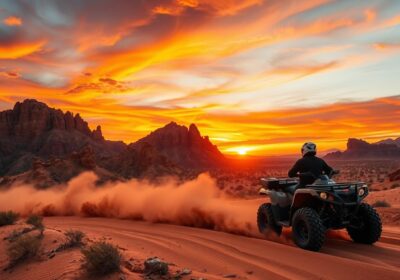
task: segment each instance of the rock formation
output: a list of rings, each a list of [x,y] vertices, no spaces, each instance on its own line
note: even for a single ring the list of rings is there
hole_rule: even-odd
[[[225,159],[223,155],[216,146],[211,143],[208,137],[202,137],[196,125],[192,124],[188,128],[177,124],[175,122],[171,122],[162,128],[158,129],[151,133],[149,135],[130,145],[130,149],[139,149],[144,146],[142,145],[149,144],[154,147],[159,153],[163,155],[169,160],[173,162],[182,168],[189,168],[200,169],[206,167],[216,167],[223,163]]]
[[[332,159],[375,159],[396,158],[400,158],[400,147],[394,144],[376,143],[369,143],[360,139],[349,138],[348,141],[346,150],[342,152],[339,151],[327,154],[325,158]]]
[[[166,175],[182,175],[184,170],[202,170],[219,166],[224,161],[224,157],[216,146],[212,144],[208,138],[201,135],[197,127],[193,124],[188,128],[172,122],[164,127],[156,130],[138,141],[129,145],[119,142],[105,140],[100,125],[94,131],[89,128],[88,124],[80,115],[55,109],[35,100],[28,99],[22,102],[17,102],[13,109],[0,112],[0,174],[2,185],[7,185],[15,181],[35,184],[40,187],[45,187],[55,184],[64,183],[81,172],[90,170],[98,174],[101,180],[113,179],[148,178],[154,178]]]

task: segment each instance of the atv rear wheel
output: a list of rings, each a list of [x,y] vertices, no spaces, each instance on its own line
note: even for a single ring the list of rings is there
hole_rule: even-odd
[[[319,216],[316,211],[310,208],[304,207],[306,208],[301,208],[296,211],[293,217],[292,224],[294,243],[295,241],[296,245],[303,249],[314,251],[319,251],[322,246],[324,242],[325,236],[325,228]]]
[[[347,227],[347,231],[350,236],[354,242],[366,244],[372,244],[379,240],[382,230],[382,225],[381,220],[378,214],[373,207],[365,203],[361,203],[358,210],[357,216],[361,222],[362,226],[358,228],[352,227]]]
[[[258,228],[260,233],[266,234],[267,232],[271,230],[275,232],[276,234],[280,235],[282,231],[282,226],[277,225],[274,218],[272,210],[272,205],[269,203],[265,203],[261,205],[260,206],[257,213],[257,222]]]

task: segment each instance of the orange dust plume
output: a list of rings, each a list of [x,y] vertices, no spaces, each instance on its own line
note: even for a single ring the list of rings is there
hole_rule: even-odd
[[[64,185],[44,190],[40,190],[28,185],[16,185],[0,192],[0,211],[13,210],[25,216],[31,213],[41,214],[46,216],[55,215],[59,216],[70,215],[97,217],[104,217],[127,218],[155,222],[160,222],[211,229],[252,236],[257,236],[255,217],[258,205],[251,201],[237,200],[227,197],[218,188],[214,180],[207,174],[202,174],[194,180],[180,183],[173,179],[167,179],[163,184],[155,184],[145,181],[133,180],[126,182],[119,182],[109,183],[102,187],[96,186],[97,177],[92,173],[84,173]]]

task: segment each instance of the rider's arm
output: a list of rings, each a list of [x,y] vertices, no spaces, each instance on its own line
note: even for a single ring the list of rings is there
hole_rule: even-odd
[[[331,168],[323,159],[323,169],[324,173],[328,175],[329,176],[330,176],[329,173],[330,175],[333,170],[332,166]]]
[[[298,160],[290,170],[289,169],[288,176],[291,177],[297,177],[298,172],[299,174],[300,168],[300,163]]]

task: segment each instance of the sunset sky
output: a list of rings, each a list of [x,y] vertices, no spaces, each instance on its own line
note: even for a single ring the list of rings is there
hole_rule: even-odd
[[[400,136],[400,0],[331,1],[325,0],[131,0],[44,1],[0,0],[0,110],[10,109],[15,102],[28,98],[35,98],[55,107],[81,114],[93,128],[100,123],[105,137],[114,140],[134,141],[172,120],[185,125],[193,123],[226,153],[248,152],[253,155],[272,155],[298,153],[302,143],[311,140],[317,143],[321,150],[344,149],[348,137],[362,138],[371,141]]]

